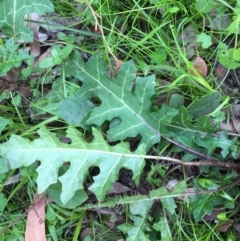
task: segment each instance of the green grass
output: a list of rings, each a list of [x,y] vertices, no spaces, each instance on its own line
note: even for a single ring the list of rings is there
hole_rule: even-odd
[[[80,9],[77,2],[64,0],[60,1],[52,0],[56,15],[49,18],[53,20],[60,18],[67,20],[67,26],[59,27],[59,31],[67,31],[67,36],[73,34],[77,40],[73,43],[59,39],[50,41],[45,45],[52,46],[57,45],[62,49],[72,44],[74,50],[78,50],[88,57],[99,52],[113,74],[115,70],[113,66],[114,56],[124,62],[133,60],[137,67],[137,76],[148,76],[155,73],[156,79],[155,96],[154,94],[152,109],[158,111],[164,103],[169,104],[174,93],[183,96],[185,107],[216,91],[222,92],[222,99],[212,115],[216,117],[224,114],[219,112],[224,110],[227,117],[227,123],[232,115],[230,108],[233,98],[226,96],[216,82],[214,71],[220,60],[220,55],[226,65],[232,62],[238,65],[238,60],[233,55],[226,57],[230,48],[237,50],[239,46],[239,39],[238,32],[240,20],[234,23],[240,11],[240,6],[235,6],[237,1],[230,1],[218,0],[214,8],[217,14],[229,16],[229,22],[233,24],[231,30],[226,27],[215,29],[208,26],[214,19],[215,15],[205,9],[205,1],[191,1],[187,0],[173,1],[169,0],[157,1],[132,0],[114,1],[100,0],[92,1],[91,5],[98,17],[99,24],[105,35],[105,40],[100,34],[93,31],[95,22],[92,14],[86,3]],[[36,132],[40,127],[45,126],[60,138],[69,124],[57,117],[58,105],[61,100],[75,94],[79,87],[79,82],[71,77],[69,62],[71,52],[60,59],[57,67],[58,77],[52,77],[52,67],[56,66],[56,62],[45,71],[45,66],[32,71],[40,72],[39,79],[31,79],[30,75],[25,78],[31,80],[32,100],[28,100],[16,90],[1,92],[0,116],[9,121],[0,138],[1,143],[8,141],[12,134],[28,138],[34,140],[39,137]],[[170,231],[170,240],[237,241],[238,233],[232,226],[225,232],[218,232],[216,223],[193,219],[194,205],[199,205],[192,201],[184,202],[179,200],[175,197],[176,209],[169,204],[174,212],[171,212],[163,206],[146,214],[147,218],[143,221],[146,225],[143,230],[146,240],[163,240],[161,235],[167,227]],[[24,213],[29,207],[37,190],[36,179],[36,165],[6,172],[1,171],[0,206],[0,234],[4,229],[4,233],[0,240],[24,240],[26,217]],[[46,226],[47,240],[77,240],[84,229],[89,228],[89,235],[85,237],[84,241],[95,240],[118,240],[123,237],[131,238],[127,234],[123,235],[117,227],[109,228],[105,225],[109,217],[87,210],[69,209],[50,202],[46,206]],[[216,184],[215,188],[231,183],[239,172],[232,170],[224,170],[219,167],[200,167],[197,174],[191,174],[191,170],[187,166],[167,174],[172,167],[172,162],[156,160],[150,169],[148,179],[149,184],[154,188],[158,188],[165,175],[169,178],[165,181],[175,180],[188,180],[188,185],[210,191],[211,187],[202,188],[197,181],[199,177],[209,180]],[[239,223],[239,210],[237,201],[239,190],[238,186],[231,189],[209,195],[212,203],[206,203],[205,212],[211,212],[216,204],[225,206],[227,210],[227,217]],[[161,155],[183,160],[182,148],[172,146],[170,142],[164,142],[151,149],[153,155]],[[185,29],[189,25],[195,31],[194,38],[203,33],[211,38],[212,46],[205,48],[206,38],[202,43],[188,38]],[[202,57],[207,64],[208,70],[206,77],[202,77],[193,67],[193,61],[198,56]],[[126,217],[125,224],[134,225],[133,215],[139,218],[139,214],[132,213],[130,204],[126,202],[124,212],[120,214]],[[19,172],[21,173],[21,178],[17,183],[4,186],[10,177]],[[77,128],[85,133],[84,139],[92,139],[89,127],[82,125]],[[158,227],[160,231],[152,227],[163,218],[167,222]],[[100,127],[107,138],[105,131],[109,125],[107,121]],[[97,105],[101,104],[97,96],[92,96],[92,101]],[[26,113],[27,108],[36,114],[33,118]],[[120,203],[122,197],[116,195],[115,205]],[[222,44],[227,44],[225,53],[220,52]],[[192,48],[192,54],[189,58],[189,44],[195,44]],[[78,30],[73,26],[77,24],[82,25]],[[1,46],[8,41],[8,37],[5,37]],[[225,159],[233,160],[231,153]],[[16,67],[11,66],[11,71],[17,71]],[[27,103],[27,107],[22,102],[23,98]],[[71,23],[71,19],[77,19],[75,23]],[[13,222],[20,217],[19,222]],[[194,119],[193,124],[199,123]],[[20,79],[24,77],[20,72]],[[92,205],[99,205],[93,201]],[[114,55],[109,52],[109,47]],[[4,164],[0,169],[4,170]],[[215,201],[220,199],[222,203]]]

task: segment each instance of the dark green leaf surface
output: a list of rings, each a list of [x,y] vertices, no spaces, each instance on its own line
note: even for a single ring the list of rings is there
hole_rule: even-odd
[[[79,53],[75,52],[72,65],[72,71],[73,75],[84,83],[76,95],[83,100],[87,98],[90,99],[97,96],[101,101],[101,104],[93,109],[85,124],[95,124],[99,126],[103,124],[106,120],[110,121],[114,118],[118,117],[120,121],[119,125],[114,125],[107,133],[111,140],[112,141],[123,140],[128,137],[136,137],[139,133],[142,137],[142,142],[146,145],[148,150],[153,144],[160,142],[160,137],[159,130],[164,127],[165,124],[170,122],[173,116],[177,115],[177,110],[163,105],[159,112],[150,112],[151,102],[151,98],[154,94],[155,78],[153,75],[145,77],[136,77],[135,73],[136,71],[133,61],[129,61],[123,64],[120,69],[116,78],[112,79],[106,76],[105,65],[103,60],[100,55],[96,55],[89,59],[88,63],[84,63]]]
[[[5,35],[13,37],[15,41],[16,40],[22,39],[28,42],[32,42],[33,36],[32,30],[24,25],[24,16],[31,13],[35,12],[40,15],[41,15],[47,12],[53,12],[54,8],[52,2],[49,0],[0,0],[0,27]]]
[[[221,97],[221,92],[214,92],[204,96],[199,100],[194,102],[188,107],[188,112],[190,116],[191,114],[194,118],[198,118],[203,117],[208,114],[212,112],[218,107],[222,96]]]
[[[19,136],[12,135],[9,141],[0,145],[1,156],[9,161],[11,168],[14,169],[23,166],[28,166],[38,160],[42,163],[37,169],[38,174],[37,181],[39,194],[43,192],[52,184],[56,183],[59,179],[62,185],[62,190],[60,198],[63,205],[67,204],[78,189],[84,191],[83,183],[90,167],[94,166],[98,166],[100,170],[99,175],[93,177],[94,182],[89,189],[95,194],[99,201],[103,200],[108,190],[111,189],[112,185],[118,178],[118,172],[123,167],[133,171],[133,179],[138,184],[140,179],[140,175],[145,163],[144,159],[138,155],[136,156],[129,151],[129,147],[127,143],[120,143],[115,146],[109,146],[105,141],[99,131],[93,128],[94,140],[89,144],[83,139],[82,134],[73,128],[69,128],[66,135],[71,139],[72,143],[68,144],[61,143],[55,135],[51,133],[43,126],[38,132],[41,137],[32,142]],[[69,169],[58,179],[58,169],[66,162],[70,163]],[[135,153],[140,154],[145,153],[145,147],[139,146]]]

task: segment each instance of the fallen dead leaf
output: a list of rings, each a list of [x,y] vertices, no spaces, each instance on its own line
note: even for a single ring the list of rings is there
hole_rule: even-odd
[[[237,233],[238,232],[240,235],[240,224],[239,223],[235,223],[233,226]]]
[[[188,193],[196,193],[196,189],[194,188],[187,188],[185,192],[186,193],[176,197],[178,200],[181,200],[186,202],[187,200],[189,203],[190,200],[188,196]]]
[[[239,133],[240,133],[240,120],[233,117],[232,118],[232,122],[236,131]]]
[[[86,237],[92,234],[92,229],[91,229],[88,227],[84,229],[83,230],[80,235],[80,240],[82,240]]]
[[[0,187],[5,186],[19,182],[20,182],[20,174],[17,174],[13,176],[8,179],[7,182],[3,183],[5,184],[0,184]]]
[[[41,51],[40,51],[39,34],[39,25],[35,23],[32,22],[30,25],[30,27],[33,31],[33,41],[34,42],[30,43],[31,55],[35,56],[33,57],[37,57],[39,56]],[[34,13],[30,14],[30,16],[31,20],[38,21],[39,21],[39,15],[37,13]]]
[[[234,132],[234,128],[235,124],[232,122],[234,121],[230,122],[226,123],[228,122],[221,122],[220,125],[220,130],[226,130],[228,132]],[[237,128],[236,130],[238,131]],[[240,133],[239,131],[238,133]]]
[[[215,209],[213,210],[211,215],[204,215],[203,220],[207,221],[205,222],[213,221],[217,220],[217,215],[221,213],[226,211],[226,209],[224,208],[220,209],[219,207],[219,209]]]
[[[233,222],[233,220],[229,220],[225,222],[221,222],[217,227],[216,230],[220,232],[227,232],[228,228],[232,226]]]
[[[32,56],[37,57],[40,55],[40,51],[39,34],[39,25],[37,23],[33,22],[27,22],[26,24],[32,31],[33,29],[33,41],[34,42],[30,43],[30,48],[31,54]],[[25,15],[25,19],[31,20],[34,21],[39,21],[40,16],[36,13],[35,12],[30,14],[26,16]]]
[[[226,68],[219,64],[215,69],[214,71],[214,75],[217,77],[220,77],[224,75],[225,73],[226,75],[226,71],[227,69]]]
[[[200,57],[199,56],[194,60],[193,65],[193,67],[195,70],[196,71],[203,77],[206,77],[208,69],[206,64],[204,60]],[[190,71],[191,75],[196,76],[196,74],[192,68]]]
[[[113,185],[113,186],[112,190],[108,191],[107,193],[108,195],[113,194],[119,194],[124,193],[130,191],[132,191],[132,189],[131,189],[126,186],[125,186],[118,182],[115,182]]]
[[[49,48],[40,56],[39,56],[38,60],[34,63],[33,67],[37,67],[40,62],[47,57],[51,57],[52,56],[51,52],[52,48],[51,47]]]
[[[117,76],[118,71],[122,64],[122,61],[117,59],[116,58],[115,67],[115,76]]]
[[[234,104],[233,106],[232,104],[232,109],[234,118],[236,118],[240,120],[240,104]]]
[[[37,193],[34,198],[34,202],[28,213],[26,228],[25,237],[25,241],[46,241],[45,228],[45,213],[46,197],[46,193],[45,193],[38,195]]]

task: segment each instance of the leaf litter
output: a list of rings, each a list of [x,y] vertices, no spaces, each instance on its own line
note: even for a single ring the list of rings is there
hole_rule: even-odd
[[[43,112],[51,112],[51,114],[60,116],[64,120],[84,128],[93,125],[101,126],[105,122],[109,122],[109,129],[107,133],[110,143],[120,142],[113,147],[108,146],[107,149],[118,155],[120,159],[120,166],[115,173],[111,173],[111,175],[103,177],[102,169],[110,169],[110,164],[107,165],[108,156],[102,156],[99,154],[95,157],[98,162],[93,162],[92,166],[100,165],[100,174],[93,175],[91,180],[90,189],[102,203],[106,195],[114,195],[122,193],[126,193],[134,198],[132,194],[138,193],[159,199],[160,198],[146,180],[148,174],[155,162],[148,162],[144,169],[144,164],[140,165],[133,165],[133,160],[136,153],[142,155],[144,154],[144,144],[148,151],[155,144],[160,142],[160,136],[152,134],[152,127],[145,134],[141,122],[135,121],[132,122],[127,118],[132,115],[147,120],[145,124],[155,128],[155,130],[160,129],[164,133],[169,133],[165,126],[170,129],[173,127],[165,125],[173,119],[177,124],[174,131],[182,129],[182,123],[187,130],[186,133],[192,128],[191,122],[184,117],[186,110],[182,109],[180,112],[182,120],[179,122],[180,115],[176,114],[173,109],[160,109],[161,115],[156,111],[151,113],[151,100],[154,94],[155,82],[151,76],[141,77],[135,78],[136,73],[136,69],[131,62],[124,62],[116,57],[109,46],[101,27],[97,19],[97,15],[89,4],[92,13],[95,18],[96,32],[102,36],[110,54],[115,61],[114,73],[111,78],[107,78],[104,71],[106,69],[105,64],[101,55],[95,55],[89,59],[86,66],[80,52],[74,52],[75,56],[70,64],[69,69],[75,73],[73,77],[81,80],[81,89],[76,92],[69,86],[65,86],[65,91],[68,91],[70,97],[63,99],[63,96],[53,96],[52,101]],[[37,155],[33,146],[41,147],[46,150],[43,146],[49,142],[50,149],[55,145],[62,148],[63,144],[51,133],[44,129],[40,129],[39,138],[32,142],[15,136],[7,142],[2,145],[1,150],[3,156],[10,160],[11,168],[29,164],[39,160],[41,164],[37,168],[41,170],[42,165],[48,162],[49,155]],[[58,56],[53,56],[51,47],[42,54],[43,45],[38,41],[40,34],[39,26],[32,24],[33,34],[29,34],[28,37],[24,36],[16,29],[14,38],[31,42],[31,36],[34,36],[34,42],[30,44],[31,54],[35,58],[34,62],[26,55],[26,61],[29,66],[33,65],[37,70],[40,62],[46,60],[47,57],[52,58],[56,61]],[[58,201],[55,195],[55,202],[64,206],[76,193],[81,196],[79,203],[74,205],[79,205],[87,200],[83,179],[79,181],[80,176],[76,177],[76,183],[78,183],[78,190],[63,186],[68,183],[66,181],[74,172],[72,170],[80,164],[76,162],[73,168],[70,164],[70,169],[63,172],[59,179],[63,188],[64,192],[59,192],[58,197]],[[232,70],[228,73],[225,67],[220,64],[214,71],[217,78],[217,83],[224,92],[231,96],[231,101],[235,103],[238,92],[239,85],[236,76],[240,75],[238,70]],[[125,233],[132,237],[137,234],[134,240],[142,239],[149,240],[144,231],[146,229],[145,225],[150,225],[147,215],[148,211],[139,215],[142,217],[136,217],[137,213],[130,210],[130,215],[133,225],[122,226],[118,227]],[[45,233],[39,220],[39,216],[29,210],[26,231],[26,240],[45,240]],[[174,191],[177,181],[171,190],[167,190],[161,189],[160,194],[166,195],[166,199],[162,201],[162,206],[171,213],[177,208],[173,197],[167,197],[171,193],[180,199],[187,200],[184,191],[195,193],[195,189],[186,188],[186,186],[176,186],[178,192]],[[47,187],[57,182],[57,176],[55,172],[61,169],[60,164],[69,163],[73,163],[80,153],[76,152],[76,154],[71,154],[71,159],[67,156],[60,161],[56,170],[51,170],[51,175],[40,176],[43,171],[39,171],[37,182],[41,192],[45,191]],[[192,26],[188,27],[192,30],[191,40],[186,34],[186,29],[182,40],[193,43],[186,48],[192,50],[189,53],[189,59],[195,55],[195,49],[199,47],[199,42],[204,43],[203,48],[210,46],[210,41],[208,37],[204,35],[199,36]],[[5,83],[1,92],[8,90],[21,90],[15,83],[16,81],[15,75],[17,70],[24,58],[19,59],[20,63],[15,66],[3,66],[1,74],[14,84],[10,86]],[[206,79],[209,71],[206,63],[202,57],[198,56],[193,62],[193,69],[190,70],[190,74],[194,76],[199,75]],[[170,233],[165,231],[170,227],[166,224],[167,218],[162,216],[158,223],[153,224],[153,228],[170,238]],[[74,115],[70,108],[64,113],[60,112],[62,105],[71,100],[79,104],[75,107],[83,110],[81,114]],[[130,137],[132,138],[134,149],[129,155],[129,160],[125,159],[129,164],[122,162],[119,152],[126,154],[129,148],[123,141]],[[194,214],[197,221],[205,212],[211,210],[210,206],[201,207],[198,199],[195,203],[193,197],[192,202],[197,206]],[[76,145],[79,148],[82,133],[75,133],[73,137],[71,132],[70,143],[67,144],[67,150],[72,146]],[[92,143],[101,144],[103,149],[108,145],[106,140],[99,136],[97,128],[94,133],[98,136]],[[35,210],[44,220],[44,215],[45,203],[38,203],[36,198],[33,203],[40,206]],[[26,152],[19,149],[18,143],[25,143],[27,148],[33,151],[30,157],[22,153]],[[227,222],[219,225],[219,231],[226,232],[232,224]],[[59,28],[53,29],[47,28],[48,35],[53,39],[55,38]],[[142,210],[141,196],[138,201],[137,197],[134,203],[129,205],[131,209],[133,205],[138,206],[138,210]],[[214,29],[213,25],[214,23],[218,30],[220,25],[218,17],[208,26]],[[235,118],[232,119],[234,128],[238,131],[238,117],[235,113]],[[95,108],[89,101],[98,96],[98,103]],[[42,239],[38,239],[36,230],[41,226]],[[233,145],[223,138],[223,145],[229,146],[229,151]],[[110,179],[110,186],[106,188],[104,185],[99,182],[100,178],[103,183]],[[155,178],[163,179],[166,174],[159,172]],[[15,158],[13,153],[21,152],[22,159]],[[207,114],[200,110],[194,109],[194,111],[203,116]],[[23,22],[24,16],[23,12],[19,12],[19,19]],[[35,71],[35,79],[39,78],[42,73]],[[12,19],[6,18],[9,25],[13,26]],[[176,176],[183,175],[182,171],[178,170],[175,174]],[[166,162],[165,165],[171,171],[171,163]],[[53,11],[51,4],[44,11]],[[30,8],[24,14],[30,14],[34,10]],[[45,92],[51,92],[51,86],[44,89]],[[228,150],[222,146],[226,156],[229,154]],[[161,121],[161,117],[169,113],[171,114]],[[63,59],[60,59],[59,62],[54,62],[54,65],[61,64]],[[141,140],[136,142],[138,134],[141,134]],[[187,142],[183,143],[192,147],[193,143]],[[106,110],[106,103],[110,102],[108,107],[110,111]],[[30,98],[27,94],[23,93],[23,97]],[[13,58],[16,62],[19,56],[17,55]],[[208,125],[208,120],[205,120],[204,126]],[[84,168],[86,169],[91,167],[90,163]],[[66,23],[57,26],[63,28]],[[152,121],[152,119],[159,119],[159,122]],[[101,159],[106,159],[103,164],[101,164]],[[12,5],[15,1],[13,0],[8,2]],[[188,113],[190,113],[192,107],[188,108]],[[115,107],[120,109],[114,113]],[[79,169],[79,173],[87,172]],[[40,20],[37,15],[34,20]],[[9,29],[2,34],[8,34]],[[200,100],[196,105],[202,105]],[[87,66],[94,66],[97,68],[90,67],[89,70]],[[66,77],[70,76],[66,70]],[[89,88],[94,91],[88,93]],[[61,100],[60,105],[55,104]],[[148,205],[152,206],[152,203],[147,202]],[[52,65],[51,59],[48,66]],[[115,124],[113,120],[117,121],[118,125]],[[44,5],[49,1],[43,1]],[[137,187],[136,182],[141,184]],[[1,27],[5,30],[3,23]],[[46,66],[44,62],[42,69]],[[89,201],[94,203],[95,199]],[[44,12],[37,12],[41,15]],[[112,184],[113,189],[109,190]],[[30,32],[25,28],[25,32]],[[126,109],[131,110],[126,113]],[[87,150],[92,150],[88,146]],[[52,180],[46,182],[48,178]],[[122,184],[118,184],[119,179]],[[71,192],[71,194],[66,194],[66,192]],[[118,98],[112,98],[113,95]],[[201,143],[199,139],[197,144]],[[35,222],[34,228],[31,228]],[[119,100],[118,104],[115,99]],[[198,150],[200,153],[203,149]],[[97,183],[95,187],[94,181]],[[230,207],[225,203],[226,207]],[[9,47],[12,43],[9,42]],[[136,107],[139,104],[140,108]],[[135,159],[141,162],[140,159]],[[49,190],[48,194],[51,195]]]

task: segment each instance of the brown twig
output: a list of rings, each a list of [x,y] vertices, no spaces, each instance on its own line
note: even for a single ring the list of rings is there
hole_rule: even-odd
[[[192,195],[207,194],[211,194],[217,192],[223,191],[234,187],[235,186],[240,183],[240,175],[238,175],[238,176],[235,181],[234,181],[231,183],[224,186],[220,187],[216,189],[210,190],[192,191],[187,191],[182,194],[184,195]]]
[[[103,40],[105,43],[110,54],[111,54],[115,61],[118,61],[117,57],[114,55],[106,39],[103,31],[99,23],[98,18],[101,18],[93,9],[91,5],[88,0],[86,0],[86,2],[90,10],[91,11],[95,21],[95,32],[98,28],[100,30]],[[80,2],[79,0],[78,2]]]
[[[208,161],[219,161],[219,160],[213,157],[211,157],[205,154],[200,152],[188,147],[181,144],[169,138],[165,137],[159,132],[159,133],[161,136],[161,137],[165,139],[169,142],[193,154],[207,160]]]

